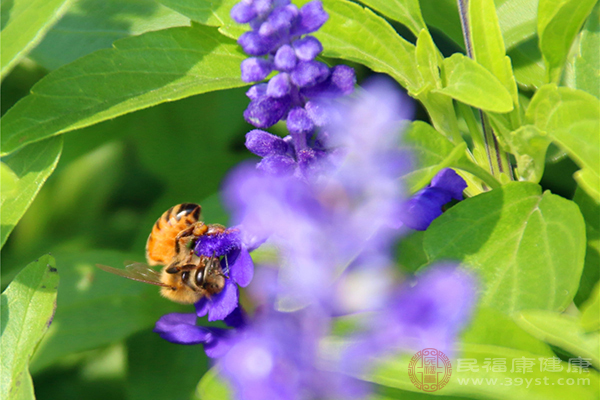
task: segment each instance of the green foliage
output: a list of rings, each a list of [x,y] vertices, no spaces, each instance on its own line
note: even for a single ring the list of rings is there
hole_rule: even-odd
[[[596,3],[596,0],[539,0],[537,29],[539,38],[539,46],[544,58],[548,71],[547,82],[558,82],[560,78],[560,74],[568,53],[575,37]]]
[[[525,309],[537,309],[563,311],[573,299],[579,283],[585,255],[585,225],[579,209],[571,202],[548,192],[542,194],[539,186],[531,183],[515,182],[459,203],[433,222],[425,234],[424,247],[431,261],[447,259],[457,260],[476,271],[482,282],[481,304],[509,313]]]
[[[511,95],[498,79],[488,71],[481,65],[469,58],[457,53],[451,57],[444,59],[443,67],[445,84],[443,88],[436,91],[469,105],[488,111],[500,113],[505,113],[511,111],[514,107]]]
[[[2,54],[0,58],[0,78],[4,79],[8,73],[31,49],[37,45],[51,27],[65,12],[73,1],[69,0],[18,0],[14,1],[1,1],[2,26],[0,36],[2,43]]]
[[[8,190],[5,186],[6,182],[3,175],[2,190],[0,198],[0,208],[2,229],[0,242],[2,247],[8,236],[30,205],[43,184],[56,167],[62,150],[63,142],[62,137],[45,140],[25,147],[7,157],[3,158],[3,165],[7,166],[17,179],[11,183],[16,187]]]
[[[33,382],[40,398],[83,397],[126,399],[229,399],[233,393],[216,368],[210,369],[202,348],[170,345],[150,331],[157,318],[169,311],[193,311],[160,298],[155,287],[112,276],[94,267],[98,263],[119,267],[128,259],[141,261],[148,232],[158,216],[171,205],[188,201],[202,204],[205,221],[227,224],[228,216],[218,192],[227,171],[250,155],[243,145],[248,126],[241,115],[247,104],[238,64],[246,57],[234,40],[249,28],[234,23],[228,13],[237,0],[32,0],[2,1],[2,99],[9,109],[2,117],[1,203],[2,283],[12,282],[2,297],[2,393],[10,398],[34,399]],[[597,398],[598,370],[575,377],[590,379],[590,385],[459,385],[459,378],[557,380],[571,377],[563,360],[561,372],[541,372],[538,365],[528,374],[509,371],[513,359],[580,356],[598,360],[600,249],[600,68],[598,18],[600,7],[595,0],[469,0],[468,25],[473,60],[460,53],[465,47],[456,0],[322,0],[330,20],[314,35],[323,43],[325,63],[350,62],[362,71],[387,73],[423,106],[424,113],[406,129],[401,145],[414,167],[402,180],[409,194],[422,189],[441,168],[452,167],[468,181],[467,199],[451,207],[424,232],[411,233],[399,246],[397,261],[405,272],[414,272],[438,260],[455,259],[480,278],[480,302],[474,319],[457,344],[455,358],[474,358],[481,367],[488,358],[507,358],[508,372],[454,370],[451,382],[440,392],[441,398],[534,399]],[[407,374],[408,355],[396,355],[379,360],[376,369],[359,378],[375,383],[375,399],[424,399],[432,396],[416,392]],[[48,255],[17,273],[33,257],[50,251],[58,256],[61,281],[55,319],[42,341],[56,296],[57,275],[46,270],[54,260]],[[516,162],[514,179],[497,169],[505,152]],[[276,260],[276,249],[264,248],[253,256],[266,262]],[[31,87],[44,67],[50,72]],[[356,328],[350,323],[339,337]],[[323,349],[335,352],[328,340]],[[556,154],[568,159],[556,164]],[[570,188],[571,195],[554,188]],[[310,0],[294,1],[299,7]]]
[[[3,117],[2,154],[7,154],[28,143],[61,133],[91,125],[127,113],[154,105],[209,91],[235,87],[243,85],[239,77],[239,65],[244,57],[235,44],[217,33],[216,30],[199,26],[166,29],[116,41],[113,49],[101,50],[80,59],[66,67],[55,71],[35,85],[31,94],[22,100]]]
[[[40,340],[44,335],[51,323],[56,306],[56,298],[59,279],[54,258],[46,255],[28,265],[13,281],[1,295],[1,313],[2,317],[1,326],[2,334],[0,340],[2,364],[0,393],[2,398],[7,400],[18,399],[34,399],[32,382],[29,373],[29,362],[37,347]]]

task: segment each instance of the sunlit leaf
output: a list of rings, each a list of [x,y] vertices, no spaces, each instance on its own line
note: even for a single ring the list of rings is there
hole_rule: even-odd
[[[575,72],[575,86],[577,89],[584,90],[600,99],[600,53],[598,50],[600,47],[600,5],[598,3],[588,18],[588,20],[584,27],[579,43],[579,53],[575,60],[574,66]]]
[[[44,183],[54,170],[59,160],[63,145],[62,138],[52,138],[40,142],[31,144],[8,156],[3,158],[3,162],[13,171],[17,178],[15,191],[5,191],[4,186],[0,198],[0,217],[2,226],[0,238],[0,244],[3,246],[12,230],[28,208]]]
[[[48,32],[42,41],[30,52],[30,57],[38,63],[50,70],[58,68],[94,51],[105,48],[110,48],[113,42],[124,37],[138,35],[148,31],[153,31],[178,26],[189,26],[190,22],[186,17],[152,1],[138,0],[79,0],[74,3],[65,14]]]
[[[537,91],[527,109],[527,118],[536,125],[538,129],[547,133],[559,146],[565,150],[582,169],[575,174],[575,178],[581,187],[600,204],[600,100],[584,91],[549,84],[544,86]]]
[[[212,368],[204,374],[197,387],[195,400],[225,400],[233,398],[231,391],[219,374],[217,368]]]
[[[461,264],[476,271],[481,281],[480,304],[500,310],[508,314],[528,308],[562,311],[569,305],[576,293],[583,267],[585,252],[585,225],[577,204],[549,192],[541,193],[541,188],[534,183],[513,182],[491,191],[463,201],[451,208],[433,222],[426,232],[424,246],[431,261],[448,259],[459,260]]]
[[[522,312],[514,319],[523,329],[541,340],[565,350],[577,357],[586,358],[591,358],[591,363],[596,366],[600,365],[600,332],[596,332],[586,333],[581,326],[578,318],[571,316],[554,312],[538,310],[527,310]]]
[[[539,39],[539,47],[542,53],[547,66],[548,71],[547,82],[558,82],[562,68],[575,37],[591,11],[597,0],[539,0],[537,28]]]
[[[582,313],[581,318],[581,324],[586,331],[596,331],[600,330],[600,284],[597,283],[589,299],[581,308]]]
[[[66,11],[74,0],[15,0],[1,2],[1,12],[2,30],[0,34],[0,40],[3,44],[0,59],[1,68],[0,75],[2,79],[30,50],[38,44],[45,34],[58,20]]]
[[[436,93],[441,93],[464,103],[483,110],[501,113],[506,113],[513,109],[513,102],[510,94],[498,79],[482,66],[476,62],[469,58],[458,53],[448,58],[444,59],[443,69],[445,77],[445,87],[435,90]]]
[[[399,22],[408,27],[415,36],[418,36],[420,31],[423,29],[427,29],[421,13],[418,0],[361,0],[361,2],[374,10],[391,19]]]
[[[113,49],[100,50],[51,73],[33,87],[32,92],[6,113],[2,119],[2,153],[6,154],[28,143],[86,126],[143,108],[205,92],[246,85],[240,79],[239,64],[245,57],[235,42],[220,35],[215,29],[199,26],[172,28],[116,41]]]
[[[28,371],[29,362],[37,347],[39,342],[50,326],[56,306],[56,300],[59,278],[53,256],[46,255],[28,265],[13,281],[1,295],[1,322],[2,334],[0,338],[0,348],[2,368],[0,372],[1,384],[0,397],[7,400],[18,399],[34,399],[31,378]]]

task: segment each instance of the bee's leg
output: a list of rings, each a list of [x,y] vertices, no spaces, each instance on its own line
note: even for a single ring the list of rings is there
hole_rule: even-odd
[[[206,232],[208,228],[203,222],[199,221],[182,230],[176,237],[175,240],[176,249],[176,253],[179,254],[182,248],[185,248],[191,240],[196,237],[200,236]]]

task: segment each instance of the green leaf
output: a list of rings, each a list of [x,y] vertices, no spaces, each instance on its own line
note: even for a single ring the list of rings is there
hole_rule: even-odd
[[[530,352],[492,345],[464,343],[461,347],[459,354],[461,360],[470,359],[476,364],[477,370],[463,366],[459,371],[457,359],[452,360],[452,375],[447,385],[434,393],[438,395],[461,395],[472,398],[524,400],[538,399],[542,400],[562,400],[569,398],[592,400],[597,399],[597,389],[600,382],[596,371],[579,374],[568,373],[566,362],[556,361],[562,370],[558,372],[541,371],[539,358],[550,359],[549,355]],[[408,373],[408,365],[412,355],[386,358],[380,361],[375,371],[366,378],[378,384],[415,392],[419,391],[410,380]],[[526,374],[513,367],[525,358],[534,364]],[[506,360],[506,370],[489,368],[490,362],[495,359]],[[580,384],[566,385],[568,378],[574,378],[574,382],[581,378]]]
[[[361,2],[374,10],[391,19],[399,22],[411,30],[414,35],[418,37],[420,30],[428,30],[422,16],[418,0],[361,0]]]
[[[456,0],[421,0],[419,1],[423,17],[427,25],[434,27],[441,31],[457,45],[462,49],[464,49],[464,42],[460,19]]]
[[[549,84],[542,87],[534,96],[528,107],[526,115],[528,119],[536,125],[538,129],[547,133],[561,148],[565,150],[582,169],[575,173],[575,178],[581,187],[600,203],[600,100],[588,93],[578,90]]]
[[[39,45],[28,56],[47,69],[54,70],[94,51],[105,48],[111,48],[113,42],[122,38],[176,26],[190,26],[190,21],[186,17],[152,1],[138,0],[82,0],[74,3],[60,20],[48,32]]]
[[[600,283],[597,283],[593,290],[592,294],[588,300],[581,308],[582,313],[581,316],[581,325],[587,332],[600,330]]]
[[[240,1],[236,0],[223,0],[219,1],[201,0],[159,0],[160,3],[195,21],[204,25],[216,27],[229,26],[235,29],[236,23],[230,18],[229,14],[232,7]]]
[[[559,81],[562,68],[576,35],[579,31],[595,4],[597,0],[539,0],[537,30],[538,28],[539,47],[543,55],[548,71],[547,82],[552,82],[556,83]]]
[[[420,76],[415,61],[415,47],[397,34],[391,25],[368,9],[345,0],[325,0],[323,4],[330,17],[328,21],[315,35],[323,44],[325,56],[345,59],[363,64],[375,71],[385,73],[391,76],[411,92],[417,92],[421,86]]]
[[[460,202],[434,221],[425,234],[424,248],[431,261],[447,259],[460,260],[461,264],[476,271],[481,280],[481,305],[495,308],[508,314],[527,308],[554,310],[564,310],[570,303],[575,295],[583,267],[585,252],[585,225],[579,209],[573,202],[547,192],[542,195],[540,186],[532,183],[512,182],[491,191]]]
[[[551,141],[545,133],[539,131],[534,125],[525,125],[505,136],[504,136],[510,147],[510,152],[515,156],[517,163],[517,172],[520,179],[532,182],[537,183],[541,180],[544,170],[546,159],[546,153]]]
[[[430,83],[433,89],[442,87],[440,75],[440,66],[438,60],[442,58],[429,32],[424,29],[418,34],[416,46],[416,63],[419,71],[424,80],[425,84]]]
[[[578,186],[572,199],[579,207],[586,223],[586,233],[587,245],[584,269],[577,294],[574,300],[575,304],[583,307],[584,303],[591,297],[595,286],[600,281],[600,205],[594,199]]]
[[[197,400],[225,400],[234,398],[231,391],[221,377],[218,372],[217,368],[212,368],[204,374],[197,387],[195,398]]]
[[[431,179],[443,168],[452,167],[466,171],[481,178],[492,187],[499,187],[498,182],[485,171],[471,161],[466,154],[466,146],[463,142],[460,146],[453,145],[450,141],[428,124],[421,121],[414,121],[403,135],[403,148],[413,157],[414,164],[410,172],[403,177],[409,192],[414,193],[430,183]]]
[[[2,153],[6,154],[28,143],[93,124],[150,106],[205,92],[246,85],[240,79],[239,65],[245,57],[235,43],[219,34],[215,29],[198,26],[169,29],[118,40],[112,49],[100,50],[51,73],[33,87],[31,94],[20,101],[2,117]]]
[[[515,78],[519,85],[531,91],[535,90],[545,84],[546,80],[546,69],[540,52],[537,43],[537,35],[535,38],[521,43],[509,50],[508,55],[511,59]]]
[[[454,99],[483,110],[501,113],[510,112],[514,108],[512,99],[510,94],[498,79],[482,66],[471,59],[461,54],[457,53],[448,58],[444,59],[443,68],[446,84],[444,88],[432,91],[435,93],[441,93]]]
[[[504,43],[493,0],[471,0],[468,2],[469,14],[469,22],[471,33],[471,39],[473,46],[473,58],[496,77],[510,94],[515,108],[514,113],[518,119],[518,93],[515,79],[512,70],[511,61],[506,55]]]
[[[56,254],[61,261],[61,290],[58,297],[58,306],[55,318],[55,322],[42,342],[32,362],[32,371],[38,371],[47,367],[67,355],[100,347],[125,338],[141,330],[150,330],[158,318],[167,312],[181,310],[177,305],[161,297],[156,286],[133,281],[101,270],[94,265],[101,264],[122,268],[125,260],[143,260],[142,254],[137,256],[113,251],[90,251],[84,252]]]
[[[46,180],[54,170],[59,160],[63,144],[62,138],[51,138],[25,147],[7,157],[3,158],[3,163],[13,171],[17,178],[16,192],[8,192],[3,189],[0,198],[0,218],[2,227],[0,237],[0,246],[3,246],[10,233],[26,211]]]
[[[538,0],[495,0],[497,16],[506,48],[509,49],[522,42],[530,39],[535,36],[537,29],[536,23],[537,17]]]
[[[0,338],[2,367],[0,374],[1,382],[0,397],[7,400],[14,399],[34,399],[31,380],[28,370],[29,362],[41,339],[51,324],[56,306],[56,298],[59,279],[54,258],[46,254],[22,270],[1,295],[2,333]]]
[[[17,176],[7,164],[3,162],[0,162],[0,181],[2,185],[2,197],[14,196],[16,191],[18,187],[19,179]]]
[[[1,5],[2,23],[2,30],[0,34],[0,40],[2,44],[2,53],[0,57],[1,70],[0,75],[2,80],[18,62],[34,47],[38,44],[45,34],[52,26],[66,11],[73,0],[14,0],[12,1],[2,1]]]
[[[579,53],[575,60],[574,66],[575,72],[575,88],[585,91],[600,99],[600,52],[597,51],[600,47],[600,4],[597,4],[588,19],[584,27],[579,43]]]
[[[527,310],[521,312],[515,320],[519,326],[532,335],[548,343],[561,348],[572,354],[576,357],[591,358],[591,363],[597,367],[600,365],[600,332],[586,333],[581,326],[579,319],[569,315],[546,311],[538,310]]]
[[[553,356],[554,354],[550,347],[546,344],[538,339],[523,331],[512,318],[494,309],[485,307],[479,307],[468,328],[461,336],[463,342],[471,344],[490,345],[529,352],[549,357]]]

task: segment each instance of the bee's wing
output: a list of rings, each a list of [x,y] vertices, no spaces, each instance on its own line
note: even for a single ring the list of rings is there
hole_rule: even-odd
[[[99,264],[95,265],[103,270],[129,279],[159,286],[170,287],[170,286],[160,281],[161,273],[152,269],[148,265],[141,263],[133,263],[126,266],[125,269],[119,269]]]

